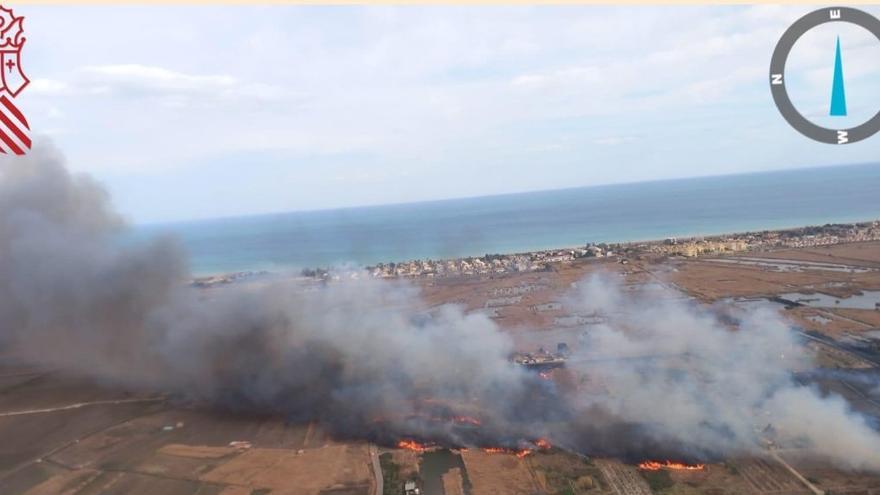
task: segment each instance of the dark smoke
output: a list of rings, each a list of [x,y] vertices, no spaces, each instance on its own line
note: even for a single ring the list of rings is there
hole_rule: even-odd
[[[190,276],[184,254],[171,238],[133,246],[118,241],[123,225],[103,189],[87,177],[69,174],[56,151],[39,146],[26,158],[3,158],[0,167],[0,335],[4,355],[130,387],[159,391],[233,411],[284,415],[292,420],[318,420],[337,435],[392,443],[410,437],[456,446],[520,445],[542,437],[581,453],[622,455],[628,458],[683,456],[698,458],[761,452],[759,426],[770,423],[784,435],[806,441],[814,455],[848,467],[880,469],[880,437],[839,398],[826,398],[791,381],[791,364],[805,359],[782,320],[769,313],[746,321],[739,332],[731,332],[709,313],[674,302],[633,303],[610,282],[595,279],[568,304],[575,310],[629,316],[609,319],[607,326],[594,330],[571,363],[606,383],[608,393],[565,391],[508,362],[513,341],[487,317],[449,306],[428,311],[412,286],[360,277],[311,290],[291,282],[238,285],[206,292],[187,287]],[[594,355],[610,356],[659,351],[695,356],[680,370],[659,370],[628,361],[598,368],[579,364]],[[478,417],[481,427],[452,420],[456,416]],[[770,359],[782,352],[791,353],[791,360]]]
[[[525,425],[548,413],[537,406],[553,387],[511,366],[506,359],[512,343],[483,315],[467,315],[453,307],[440,308],[428,318],[414,288],[362,278],[309,291],[293,283],[277,282],[261,288],[238,286],[205,294],[185,286],[189,276],[181,251],[169,239],[131,247],[117,242],[122,223],[109,207],[107,194],[89,178],[69,174],[55,151],[37,148],[29,157],[3,161],[0,185],[0,299],[4,347],[18,358],[78,372],[126,385],[160,390],[236,410],[286,414],[292,419],[320,419],[341,434],[374,436],[391,440],[405,434],[467,444],[470,436],[485,435],[433,418],[442,403],[450,416],[458,409],[472,412],[481,403],[497,404],[495,410],[480,410],[489,430],[525,431]]]

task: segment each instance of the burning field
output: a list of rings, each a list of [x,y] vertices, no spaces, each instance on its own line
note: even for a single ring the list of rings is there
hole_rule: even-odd
[[[638,464],[639,469],[650,471],[657,471],[665,469],[667,470],[686,471],[701,471],[705,469],[705,464],[688,464],[667,460],[662,462],[656,461],[645,461]]]
[[[515,449],[502,447],[482,447],[478,449],[488,454],[508,454],[513,455],[518,458],[523,458],[538,450],[548,450],[553,447],[547,439],[537,439],[526,447],[519,448]],[[397,448],[414,451],[414,452],[421,453],[436,449],[445,448],[449,447],[433,444],[420,443],[414,440],[400,440],[397,444]],[[470,448],[459,448],[458,451],[463,452],[468,452]]]
[[[792,379],[793,372],[810,366],[811,356],[788,323],[772,311],[756,311],[741,315],[734,328],[705,307],[668,296],[634,296],[609,277],[597,276],[580,281],[568,294],[564,304],[578,314],[602,316],[572,352],[565,365],[574,385],[562,388],[551,372],[534,373],[510,361],[514,340],[487,316],[452,305],[429,307],[414,285],[363,278],[344,280],[316,288],[281,278],[257,287],[237,286],[206,292],[187,286],[186,256],[171,238],[136,244],[117,242],[122,223],[109,206],[107,194],[89,178],[68,174],[56,152],[38,147],[28,158],[4,158],[0,168],[0,336],[6,359],[87,377],[109,386],[166,396],[181,403],[206,405],[216,412],[283,417],[291,423],[317,422],[334,439],[372,442],[422,453],[437,447],[456,449],[466,459],[516,458],[523,461],[554,448],[586,456],[607,456],[638,463],[642,471],[702,471],[707,463],[734,456],[766,456],[767,441],[841,468],[880,472],[880,436],[869,418],[853,411],[844,398],[821,393]],[[585,377],[603,385],[599,389],[580,386]],[[242,455],[257,462],[272,453]],[[221,478],[238,480],[233,469]],[[295,456],[284,461],[301,468]]]

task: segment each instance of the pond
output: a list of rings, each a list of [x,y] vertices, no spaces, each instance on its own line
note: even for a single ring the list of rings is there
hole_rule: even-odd
[[[725,258],[707,259],[704,261],[719,263],[746,265],[769,268],[775,271],[786,272],[801,272],[805,270],[817,270],[850,273],[866,273],[873,270],[870,268],[833,263],[814,262],[810,261],[763,258],[736,257],[732,258]]]
[[[419,473],[422,480],[422,494],[427,495],[445,495],[443,487],[442,476],[453,468],[459,468],[462,474],[464,490],[466,495],[470,495],[470,484],[461,455],[448,449],[440,449],[426,452],[421,455],[419,467]]]
[[[783,299],[799,303],[807,306],[821,308],[869,309],[877,309],[880,302],[880,290],[871,291],[867,290],[858,294],[843,298],[820,293],[814,293],[810,294],[802,293],[786,293],[779,296]]]

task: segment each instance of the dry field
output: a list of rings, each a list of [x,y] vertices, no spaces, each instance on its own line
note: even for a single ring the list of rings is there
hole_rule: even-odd
[[[816,487],[830,495],[873,495],[880,494],[880,478],[852,472],[845,473],[823,466],[797,459],[796,453],[786,453],[785,456],[787,461],[796,467],[799,472],[810,480]]]
[[[446,495],[465,495],[465,490],[463,484],[462,472],[460,468],[454,468],[442,475],[443,489]]]
[[[789,259],[835,263],[880,268],[880,242],[861,242],[857,243],[843,244],[825,247],[819,247],[800,249],[787,249],[768,252],[760,255],[768,258]]]
[[[846,296],[864,289],[880,289],[880,242],[869,242],[808,249],[792,249],[730,256],[723,259],[734,260],[744,258],[765,260],[771,263],[778,260],[808,262],[803,265],[795,265],[798,271],[780,271],[767,266],[715,262],[708,259],[700,259],[670,262],[677,270],[669,280],[708,302],[724,297],[763,296],[798,291],[820,291],[833,295]],[[821,269],[807,263],[842,265],[862,272],[856,272]]]
[[[256,489],[262,489],[274,494],[305,495],[319,493],[369,494],[373,482],[368,445],[356,445],[338,444],[300,451],[255,448],[248,450],[202,475],[200,480]]]
[[[158,397],[140,397],[90,382],[6,365],[0,373],[0,494],[181,494],[249,495],[259,493],[286,494],[370,495],[375,485],[367,443],[333,443],[316,424],[291,425],[278,418],[245,417],[195,409],[175,407]]]
[[[473,495],[490,495],[515,494],[528,495],[542,491],[542,488],[529,466],[529,458],[520,458],[510,454],[487,453],[477,449],[471,449],[461,454],[471,483]]]
[[[616,495],[651,495],[651,490],[645,480],[641,477],[636,468],[614,460],[601,460],[596,462],[602,474],[612,493]]]

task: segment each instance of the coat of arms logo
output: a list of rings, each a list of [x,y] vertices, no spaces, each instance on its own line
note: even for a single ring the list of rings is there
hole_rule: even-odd
[[[30,129],[24,114],[14,105],[13,101],[30,82],[21,67],[21,52],[26,40],[23,34],[23,16],[16,17],[11,9],[0,6],[0,70],[2,87],[0,87],[0,152],[21,155],[25,154],[31,147],[31,141],[28,135]]]

